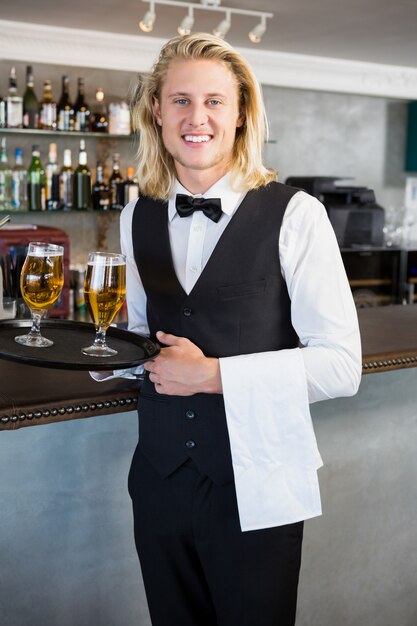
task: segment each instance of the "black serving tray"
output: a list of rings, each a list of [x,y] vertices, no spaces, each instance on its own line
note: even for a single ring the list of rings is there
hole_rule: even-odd
[[[112,357],[93,357],[82,354],[81,349],[92,344],[95,337],[95,326],[90,323],[62,320],[42,320],[41,325],[41,334],[54,342],[53,346],[45,348],[28,347],[21,345],[14,341],[15,336],[29,332],[32,320],[26,319],[20,320],[9,320],[0,322],[0,358],[21,362],[32,365],[51,368],[99,371],[104,370],[122,369],[137,366],[154,357],[159,353],[160,348],[157,343],[142,335],[114,327],[110,327],[107,331],[107,342],[110,347],[118,351],[118,354]]]

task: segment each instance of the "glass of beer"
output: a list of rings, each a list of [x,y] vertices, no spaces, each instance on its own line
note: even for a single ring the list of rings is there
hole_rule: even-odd
[[[55,244],[36,242],[30,242],[28,248],[28,252],[20,276],[20,287],[23,298],[32,313],[32,327],[28,334],[15,337],[16,342],[23,345],[33,347],[50,347],[54,342],[42,336],[40,330],[41,319],[58,298],[62,290],[64,281],[63,272],[63,247]]]
[[[96,335],[94,343],[90,346],[82,349],[82,353],[89,356],[106,357],[117,355],[117,351],[109,347],[106,343],[106,332],[124,302],[126,293],[126,259],[124,255],[116,253],[93,252],[89,253],[84,284],[84,295],[87,309],[96,327]]]

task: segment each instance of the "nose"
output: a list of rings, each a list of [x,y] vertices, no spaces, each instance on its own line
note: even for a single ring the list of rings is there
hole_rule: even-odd
[[[207,112],[203,104],[193,103],[188,111],[188,120],[187,118],[188,124],[192,127],[198,127],[203,125],[207,123],[208,117]]]

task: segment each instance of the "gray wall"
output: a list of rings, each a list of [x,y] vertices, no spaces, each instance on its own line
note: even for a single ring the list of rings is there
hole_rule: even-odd
[[[315,176],[319,175],[349,177],[353,179],[349,184],[366,186],[375,190],[377,201],[386,208],[392,205],[400,208],[403,202],[405,179],[404,169],[407,120],[407,106],[405,102],[367,96],[329,93],[271,87],[264,87],[263,91],[270,125],[270,139],[277,142],[266,146],[264,160],[279,171],[279,177],[282,182],[289,176]]]
[[[404,101],[366,96],[338,94],[265,86],[264,93],[270,124],[270,139],[276,142],[265,146],[265,159],[267,164],[277,169],[282,182],[290,175],[320,175],[353,177],[352,184],[369,186],[375,190],[377,199],[384,208],[399,210],[403,204],[406,121],[406,105]],[[107,239],[104,243],[99,239],[98,217],[89,215],[13,215],[14,222],[35,222],[64,228],[71,236],[71,263],[85,263],[87,250],[99,245],[113,251],[118,248],[118,220],[103,217],[102,232],[106,231]],[[86,92],[89,102],[93,101],[96,86],[103,87],[108,102],[116,100],[129,94],[136,81],[136,75],[131,72],[119,72],[36,64],[34,68],[36,94],[41,95],[42,80],[51,78],[55,96],[59,98],[61,74],[66,73],[70,76],[72,94],[75,98],[76,77],[83,76],[86,82]],[[89,163],[93,170],[98,156],[104,154],[108,175],[111,165],[111,154],[118,149],[122,155],[122,170],[134,162],[135,147],[129,139],[98,146],[94,139],[89,139],[87,145]],[[25,161],[28,165],[33,137],[9,136],[9,153],[13,155],[15,146],[22,145],[25,150]],[[4,60],[0,62],[0,95],[6,93],[10,61]],[[66,146],[73,148],[74,156],[78,149],[78,139],[66,138],[59,140],[59,155]],[[23,89],[25,63],[16,63],[20,89]],[[46,163],[48,144],[52,139],[42,138],[42,159]]]
[[[130,413],[0,432],[0,622],[5,626],[150,626],[132,535],[132,521],[126,478],[137,435],[137,415]],[[313,406],[314,423],[325,466],[320,472],[324,516],[306,522],[297,626],[414,626],[417,622],[417,541],[416,368],[397,372],[374,374],[364,377],[359,394],[353,398],[330,401]]]

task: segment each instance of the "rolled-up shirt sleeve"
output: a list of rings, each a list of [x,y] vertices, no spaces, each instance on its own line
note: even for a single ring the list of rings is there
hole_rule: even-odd
[[[336,238],[325,209],[318,200],[303,192],[298,192],[289,203],[284,218],[279,239],[279,253],[282,273],[286,282],[291,304],[292,323],[303,347],[300,351],[305,377],[308,402],[353,395],[357,392],[361,376],[361,344],[356,310]],[[287,394],[283,384],[288,375],[287,368],[300,367],[300,360],[289,356],[292,351],[282,351],[274,353],[264,353],[220,359],[223,388],[226,397],[229,391],[234,395],[234,376],[241,377],[241,370],[248,372],[245,377],[251,392],[257,396],[257,401],[261,402],[258,392],[260,383],[270,385],[273,392],[268,393],[268,403],[273,395],[279,403],[281,394]]]
[[[279,242],[281,266],[291,301],[292,323],[304,348],[300,351],[304,362],[309,402],[344,396],[353,395],[357,392],[361,377],[361,344],[356,310],[335,234],[323,205],[316,199],[300,191],[293,199],[293,203],[288,209]]]

